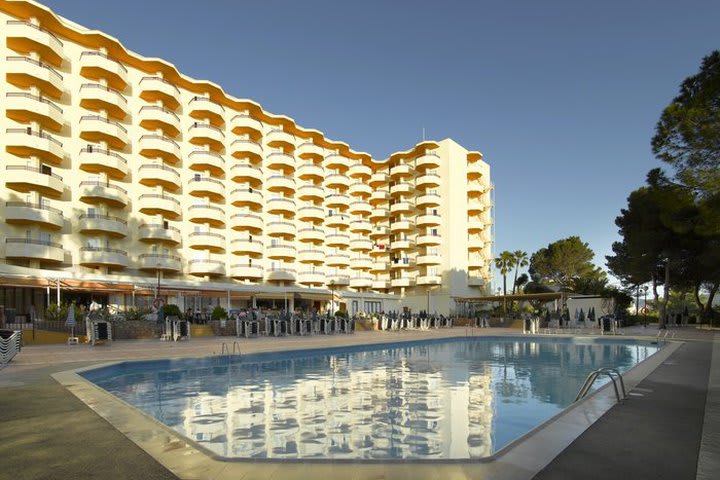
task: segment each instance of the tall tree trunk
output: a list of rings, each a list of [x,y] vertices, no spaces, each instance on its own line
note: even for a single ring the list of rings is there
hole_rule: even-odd
[[[657,278],[657,274],[653,272],[652,277],[652,284],[653,296],[654,300],[653,301],[653,306],[656,310],[659,304],[659,297],[657,287],[658,287]]]
[[[696,283],[696,284],[694,288],[694,298],[697,305],[702,316],[704,314],[705,307],[704,304],[703,304],[699,294],[700,293],[701,283]]]
[[[670,262],[668,258],[665,264],[665,270],[663,292],[663,300],[661,304],[660,311],[659,328],[666,328],[665,316],[666,316],[668,301],[669,303],[670,283]]]
[[[507,292],[506,283],[506,279],[507,273],[503,273],[503,297],[504,295],[503,302],[503,310],[505,315],[507,312],[507,308],[506,304],[507,300],[506,298]]]
[[[514,275],[514,279],[512,287],[512,294],[514,295],[516,292],[516,285],[519,267],[520,266],[516,265]]]
[[[708,299],[703,312],[703,316],[707,318],[711,318],[713,300],[720,287],[720,283],[714,283],[710,289]]]

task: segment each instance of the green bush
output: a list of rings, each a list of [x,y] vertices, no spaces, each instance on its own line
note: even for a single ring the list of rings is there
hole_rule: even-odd
[[[124,311],[123,314],[118,316],[118,318],[124,318],[125,321],[140,321],[145,320],[145,316],[152,311],[148,308],[144,308],[132,307]]]
[[[217,305],[213,310],[211,314],[211,319],[214,320],[220,320],[227,319],[227,313],[225,309],[221,306]]]
[[[70,304],[64,303],[54,304],[49,305],[45,312],[45,320],[57,322],[62,321],[66,321],[69,312]],[[75,311],[75,318],[76,322],[79,322],[83,319],[82,312],[79,306],[75,304],[73,304]]]
[[[169,316],[176,316],[180,319],[184,318],[183,314],[178,306],[174,304],[168,304],[164,306],[164,314],[166,318]]]
[[[347,318],[348,315],[347,312],[341,311],[342,310],[337,310],[334,315],[336,317],[340,317]]]

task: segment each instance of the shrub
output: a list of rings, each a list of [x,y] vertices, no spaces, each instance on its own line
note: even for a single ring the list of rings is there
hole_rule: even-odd
[[[63,321],[63,322],[67,320],[70,304],[63,303],[58,304],[53,304],[49,305],[45,312],[45,319],[48,321],[54,321],[56,322]],[[82,312],[79,306],[73,303],[75,311],[75,318],[76,322],[80,322],[82,319]]]
[[[340,310],[339,310],[335,312],[334,316],[337,317],[342,317],[347,318],[348,315],[347,312],[344,312]]]
[[[225,309],[221,306],[217,305],[213,310],[211,314],[211,319],[214,320],[220,320],[227,319],[227,313]]]
[[[117,317],[122,318],[127,321],[141,321],[145,320],[145,316],[152,312],[149,308],[145,308],[131,307],[126,310],[123,314]]]
[[[172,304],[168,304],[164,306],[164,314],[166,318],[169,316],[175,316],[179,318],[179,319],[183,319],[184,317],[178,305]]]

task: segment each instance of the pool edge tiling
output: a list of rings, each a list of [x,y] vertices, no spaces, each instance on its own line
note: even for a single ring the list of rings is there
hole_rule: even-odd
[[[77,373],[121,362],[112,362],[53,374],[54,378],[94,411],[169,470],[182,479],[265,478],[301,478],[306,479],[307,475],[330,475],[334,478],[371,479],[384,475],[393,478],[413,477],[418,478],[485,478],[514,479],[531,478],[616,403],[613,391],[607,385],[585,399],[571,406],[482,461],[474,460],[459,460],[434,462],[406,460],[368,463],[361,461],[329,461],[321,463],[270,459],[260,462],[252,460],[222,460],[172,429],[85,379]],[[681,343],[672,342],[624,374],[625,381],[628,392],[674,352]]]

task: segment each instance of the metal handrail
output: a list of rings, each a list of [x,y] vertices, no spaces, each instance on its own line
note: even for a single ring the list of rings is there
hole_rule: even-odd
[[[63,76],[52,67],[49,65],[37,60],[28,57],[20,56],[9,56],[5,58],[8,61],[22,61],[27,62],[48,70],[52,74],[58,78],[58,79],[63,80]]]
[[[619,371],[615,368],[603,367],[592,372],[587,376],[576,397],[575,402],[585,397],[594,383],[600,375],[606,375],[612,381],[617,401],[620,403],[626,398],[626,392],[623,378]],[[620,392],[618,389],[618,379],[619,381],[622,393],[622,397],[620,396]]]

